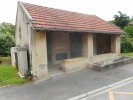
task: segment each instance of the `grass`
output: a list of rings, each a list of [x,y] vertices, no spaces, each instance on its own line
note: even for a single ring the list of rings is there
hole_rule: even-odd
[[[10,65],[0,65],[0,86],[9,85],[19,84],[23,84],[24,83],[28,81],[25,79],[21,79],[18,75],[16,68],[15,68]]]
[[[0,64],[5,65],[10,65],[11,63],[11,57],[10,56],[8,57],[0,57]]]
[[[5,60],[11,59],[10,58],[10,56],[6,57],[0,57],[0,59]]]
[[[128,56],[133,57],[133,52],[129,53],[121,53],[122,56]]]

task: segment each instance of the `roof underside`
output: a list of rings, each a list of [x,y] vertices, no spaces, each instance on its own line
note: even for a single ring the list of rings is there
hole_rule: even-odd
[[[124,33],[121,29],[107,22],[96,16],[92,15],[83,14],[74,12],[66,11],[52,8],[44,7],[27,3],[22,3],[22,4],[32,18],[32,24],[33,28],[37,29],[38,30],[56,30],[73,31],[89,32],[100,33],[116,33],[121,34],[119,33]]]

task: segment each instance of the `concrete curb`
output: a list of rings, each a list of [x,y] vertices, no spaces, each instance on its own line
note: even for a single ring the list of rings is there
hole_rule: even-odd
[[[128,78],[127,78],[121,81],[108,85],[98,89],[85,93],[75,97],[73,97],[67,100],[84,100],[88,98],[93,98],[91,97],[97,96],[110,90],[115,89],[119,87],[123,86],[129,83],[133,82],[133,76]]]

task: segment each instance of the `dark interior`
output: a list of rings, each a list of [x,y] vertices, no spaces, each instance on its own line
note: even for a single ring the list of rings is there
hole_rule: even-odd
[[[95,42],[96,40],[96,54],[102,54],[107,53],[111,53],[111,35],[99,34],[97,34],[96,37]]]
[[[70,56],[71,58],[80,57],[82,56],[82,34],[80,33],[71,33],[70,36]]]

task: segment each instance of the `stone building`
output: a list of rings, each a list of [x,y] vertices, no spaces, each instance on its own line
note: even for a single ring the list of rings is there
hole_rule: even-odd
[[[73,12],[62,10],[46,7],[36,5],[27,3],[19,2],[18,3],[17,7],[16,24],[16,47],[22,47],[27,48],[28,53],[29,51],[30,60],[28,60],[31,65],[31,70],[36,77],[41,78],[48,78],[49,76],[50,69],[52,68],[55,70],[59,70],[59,68],[67,72],[78,70],[87,67],[89,67],[89,62],[93,60],[97,61],[98,60],[103,60],[111,58],[115,56],[118,56],[120,52],[120,35],[125,32],[122,31],[122,30],[115,26],[94,15],[90,15]]]

